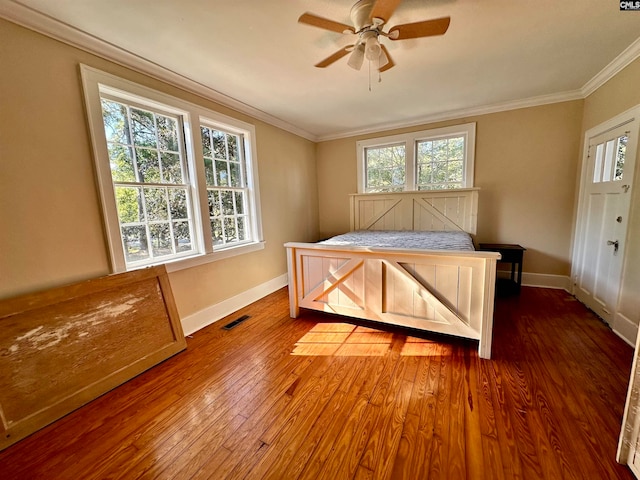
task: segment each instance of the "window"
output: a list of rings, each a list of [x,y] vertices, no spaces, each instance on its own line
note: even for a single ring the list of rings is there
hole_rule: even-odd
[[[139,108],[116,101],[106,95],[101,98],[102,112],[109,160],[125,260],[129,267],[192,253],[196,247],[192,241],[194,228],[187,172],[183,145],[180,140],[184,138],[182,126],[179,118],[170,114]]]
[[[249,191],[246,185],[241,136],[202,125],[201,129],[203,152],[212,238],[214,245],[225,245],[244,242],[250,238],[250,229],[246,207]]]
[[[257,190],[255,156],[255,135],[253,126],[202,108],[198,106],[90,68],[82,66],[85,95],[111,258],[114,272],[167,262],[176,269],[263,248]]]
[[[473,186],[473,175],[475,136],[475,123],[461,125],[368,140],[357,143],[358,157],[358,192],[385,192],[411,190],[469,188]]]
[[[620,181],[623,179],[624,165],[628,140],[628,131],[614,138],[605,140],[607,142],[597,143],[595,151],[595,162],[593,183]]]

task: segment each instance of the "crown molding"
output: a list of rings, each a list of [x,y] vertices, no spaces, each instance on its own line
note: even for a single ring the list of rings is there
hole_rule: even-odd
[[[364,129],[319,136],[317,140],[319,142],[378,133],[385,131],[426,125],[426,124],[502,112],[512,110],[562,102],[583,99],[581,89],[572,91],[534,97],[518,100],[462,109],[448,111],[401,122],[381,124],[373,125]]]
[[[74,47],[169,84],[264,122],[314,142],[317,141],[317,136],[285,121],[253,107],[162,66],[94,36],[75,27],[60,21],[13,0],[0,0],[0,17]]]
[[[584,98],[586,98],[603,85],[640,56],[640,37],[639,37],[619,55],[597,74],[582,87],[581,91]]]
[[[403,122],[374,125],[363,129],[318,136],[316,141],[320,142],[376,133],[396,129],[413,127],[431,123],[518,109],[574,100],[585,99],[640,56],[640,36],[628,47],[581,88],[576,90],[506,102],[444,112]]]
[[[415,127],[426,124],[543,105],[586,98],[640,56],[640,37],[581,88],[577,90],[488,105],[442,112],[422,117],[390,123],[372,125],[366,128],[339,132],[323,135],[316,135],[258,109],[148,60],[35,10],[14,0],[0,0],[0,17],[69,45],[197,95],[246,115],[314,142],[326,141],[382,132],[395,129]]]

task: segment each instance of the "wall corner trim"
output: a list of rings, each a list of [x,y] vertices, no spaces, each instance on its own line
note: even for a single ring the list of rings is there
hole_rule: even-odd
[[[583,86],[581,90],[582,96],[585,98],[590,95],[630,64],[637,58],[640,57],[640,38],[635,41]]]

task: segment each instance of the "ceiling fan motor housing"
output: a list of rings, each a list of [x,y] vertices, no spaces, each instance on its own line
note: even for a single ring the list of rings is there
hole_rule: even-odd
[[[360,0],[355,4],[354,4],[351,10],[350,16],[356,32],[357,33],[364,29],[373,25],[371,17],[371,13],[374,4],[374,0]]]

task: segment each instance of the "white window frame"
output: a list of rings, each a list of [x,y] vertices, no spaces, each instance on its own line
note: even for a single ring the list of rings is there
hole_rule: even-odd
[[[185,257],[160,260],[143,266],[166,264],[167,271],[175,271],[263,249],[265,244],[262,232],[255,127],[250,124],[152,89],[84,65],[80,65],[89,127],[96,170],[96,175],[102,208],[109,255],[113,272],[121,272],[141,267],[127,267],[124,254],[102,115],[101,98],[102,93],[118,97],[124,101],[144,105],[180,116],[184,126],[186,158],[192,193],[194,221],[194,253]],[[218,246],[214,248],[210,229],[205,172],[200,131],[200,124],[239,134],[244,141],[245,162],[248,190],[248,206],[250,217],[251,240],[238,244]]]
[[[367,148],[388,146],[400,144],[405,144],[405,180],[404,191],[416,191],[417,162],[416,157],[416,142],[463,136],[465,139],[464,160],[462,188],[473,188],[474,178],[475,136],[476,122],[426,130],[397,135],[373,138],[356,142],[357,158],[357,187],[358,193],[367,193],[366,186],[366,163],[365,153]]]

